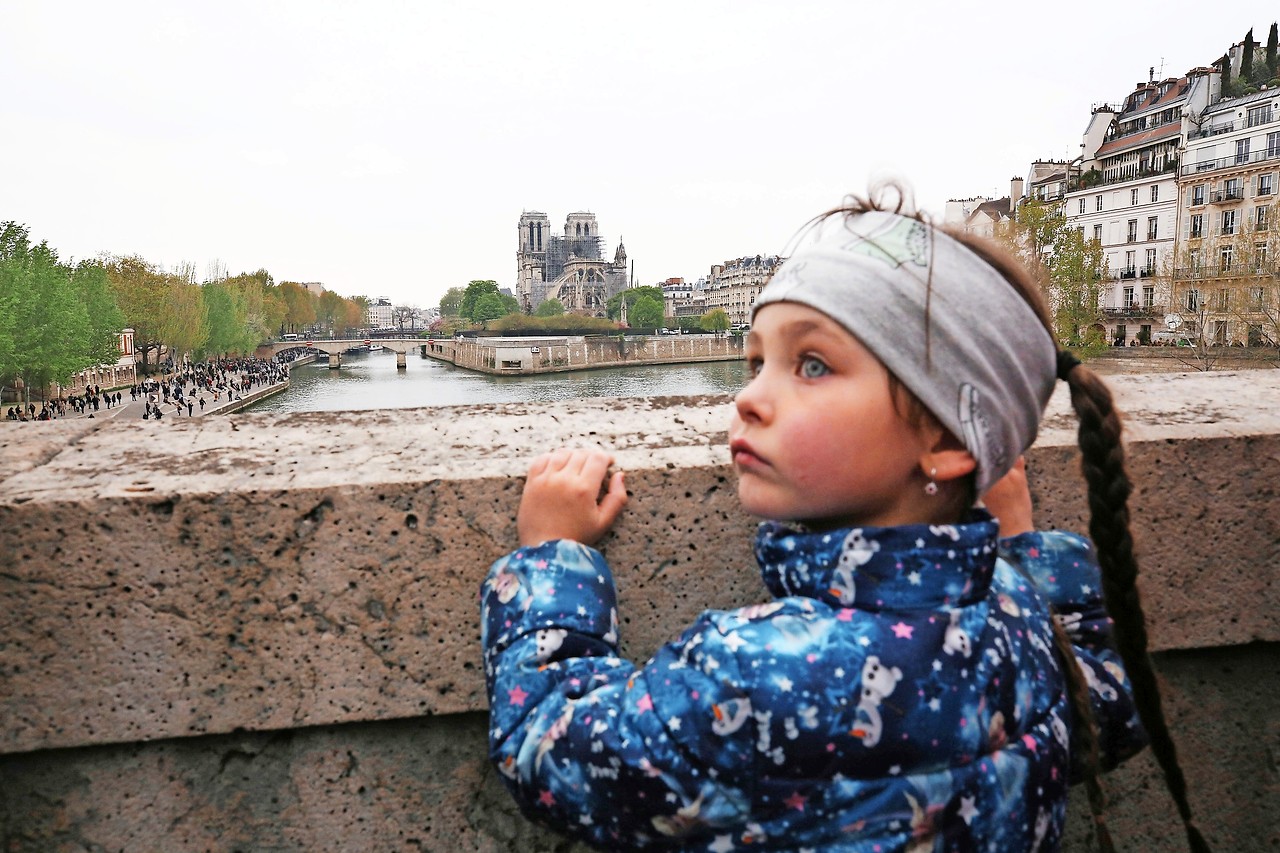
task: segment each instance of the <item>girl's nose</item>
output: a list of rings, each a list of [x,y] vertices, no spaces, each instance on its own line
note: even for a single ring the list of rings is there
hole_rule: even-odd
[[[743,421],[767,419],[772,407],[768,400],[768,393],[766,383],[759,374],[749,381],[735,397],[734,402],[737,415]]]

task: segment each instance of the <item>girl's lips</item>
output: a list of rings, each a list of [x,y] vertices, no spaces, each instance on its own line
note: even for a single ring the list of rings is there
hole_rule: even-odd
[[[735,439],[730,444],[730,449],[732,461],[736,465],[757,465],[766,464],[766,461],[756,453],[749,443],[741,439]]]

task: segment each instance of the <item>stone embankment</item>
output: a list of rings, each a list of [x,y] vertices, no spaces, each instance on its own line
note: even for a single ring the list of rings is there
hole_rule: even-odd
[[[742,358],[744,337],[740,336],[694,335],[626,336],[515,338],[435,338],[427,340],[421,348],[423,355],[462,367],[492,374],[538,374],[597,368],[689,362],[735,360]]]
[[[54,421],[36,436],[22,424],[0,424],[0,829],[0,848],[7,850],[567,850],[561,839],[521,819],[485,760],[486,718],[476,593],[487,565],[513,545],[521,478],[532,455],[560,444],[613,447],[634,498],[603,546],[619,577],[623,652],[641,661],[704,608],[738,606],[764,596],[749,553],[753,523],[737,506],[725,445],[730,399],[694,397],[346,413],[258,414],[163,422]],[[1280,454],[1280,370],[1235,374],[1116,377],[1113,385],[1128,416],[1135,526],[1144,567],[1142,590],[1169,714],[1204,832],[1216,850],[1264,850],[1280,844],[1277,753],[1280,527],[1276,499]],[[1175,815],[1150,756],[1143,754],[1109,776],[1111,829],[1123,849],[1185,850]],[[1040,524],[1083,530],[1086,515],[1073,430],[1061,388],[1029,462]],[[1088,806],[1073,798],[1068,851],[1088,850]]]

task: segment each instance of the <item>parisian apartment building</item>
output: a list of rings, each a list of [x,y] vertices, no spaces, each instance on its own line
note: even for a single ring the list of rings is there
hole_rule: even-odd
[[[978,233],[990,233],[1003,221],[1017,215],[1018,205],[1030,199],[1058,205],[1068,224],[1101,246],[1105,267],[1100,297],[1098,327],[1111,345],[1131,346],[1182,335],[1220,345],[1258,346],[1278,343],[1276,253],[1280,250],[1274,200],[1280,178],[1280,81],[1241,80],[1249,71],[1244,44],[1235,44],[1219,60],[1158,81],[1153,70],[1119,102],[1093,106],[1086,121],[1078,159],[1033,161],[1026,177],[1012,179],[1010,197],[960,199],[948,203],[946,220]],[[1252,63],[1266,62],[1264,47],[1253,44]],[[1224,95],[1224,76],[1233,83]]]

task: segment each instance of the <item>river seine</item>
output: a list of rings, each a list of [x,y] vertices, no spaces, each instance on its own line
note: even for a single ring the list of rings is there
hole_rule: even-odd
[[[385,409],[511,402],[550,402],[570,399],[735,393],[745,383],[745,361],[733,361],[612,368],[530,376],[493,376],[469,371],[410,353],[405,371],[397,371],[395,354],[389,350],[343,354],[342,368],[331,371],[324,361],[294,368],[289,389],[244,409],[253,412],[288,412]]]

